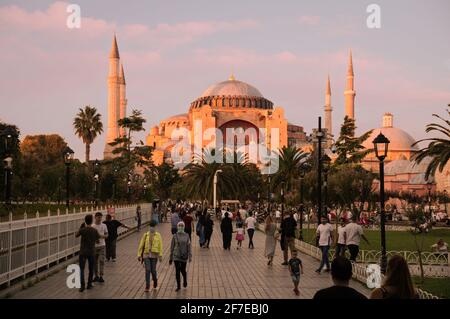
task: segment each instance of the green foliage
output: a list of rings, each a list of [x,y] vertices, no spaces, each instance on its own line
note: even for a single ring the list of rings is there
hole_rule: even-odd
[[[97,108],[89,106],[85,106],[85,109],[80,108],[78,113],[73,122],[73,124],[76,135],[82,139],[86,147],[85,161],[88,163],[90,158],[90,146],[94,141],[97,136],[103,132],[103,125],[101,121],[101,114],[97,113]]]
[[[300,175],[300,169],[302,164],[305,163],[308,158],[309,154],[305,153],[301,150],[294,147],[284,147],[279,150],[279,167],[278,171],[274,176],[273,181],[273,185],[275,188],[280,186],[284,182],[284,188],[287,193],[293,190],[295,185],[299,185],[296,181]]]
[[[432,158],[426,170],[426,178],[435,174],[437,169],[442,172],[450,157],[450,120],[447,120],[436,114],[432,114],[443,123],[431,123],[426,126],[426,132],[440,133],[443,137],[430,138],[417,141],[414,145],[425,141],[429,142],[428,146],[423,148],[418,152],[413,157],[417,163],[422,162],[425,158],[430,157]],[[450,111],[447,109],[447,115],[450,115]]]
[[[336,143],[336,151],[338,156],[335,162],[335,165],[339,165],[351,163],[360,163],[367,154],[371,152],[371,150],[365,150],[362,144],[370,135],[373,131],[369,131],[358,137],[355,137],[355,121],[347,116],[345,116],[344,121],[341,127],[340,135]]]
[[[146,171],[146,175],[153,186],[153,190],[159,198],[159,199],[164,200],[168,199],[171,195],[173,185],[180,181],[180,177],[178,173],[178,170],[174,168],[173,164],[165,162],[158,166],[153,166],[148,170]]]

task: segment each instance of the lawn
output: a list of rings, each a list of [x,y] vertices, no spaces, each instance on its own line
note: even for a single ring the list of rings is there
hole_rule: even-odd
[[[414,237],[409,231],[386,231],[386,245],[388,251],[401,251],[406,250],[413,251],[417,250],[415,243]],[[445,229],[433,229],[430,233],[419,235],[417,237],[419,244],[423,240],[423,251],[431,251],[430,246],[436,243],[441,238],[450,245],[450,228]],[[362,239],[360,248],[366,250],[380,250],[380,230],[364,230],[365,235],[369,241],[370,245],[369,245]],[[304,237],[307,242],[315,244],[315,230],[311,229],[304,229]]]
[[[425,279],[423,284],[420,283],[420,277],[413,277],[414,282],[417,287],[430,293],[431,293],[436,296],[447,299],[450,298],[450,278],[425,278]]]

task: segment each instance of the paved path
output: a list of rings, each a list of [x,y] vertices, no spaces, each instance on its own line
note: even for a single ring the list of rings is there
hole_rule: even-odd
[[[170,247],[170,225],[166,223],[157,226],[163,237],[164,253],[162,262],[157,265],[159,290],[144,293],[145,280],[143,267],[137,260],[137,246],[143,231],[131,235],[118,242],[118,260],[114,263],[110,262],[105,264],[105,284],[96,284],[94,288],[81,293],[76,289],[70,289],[66,286],[67,272],[61,271],[38,283],[34,286],[15,294],[12,298],[65,298],[69,299],[98,298],[190,298],[194,299],[203,298],[225,299],[232,298],[240,299],[277,298],[312,298],[316,291],[332,284],[330,275],[326,273],[319,275],[314,272],[318,265],[318,261],[309,256],[299,253],[305,268],[305,272],[300,282],[300,297],[295,296],[287,267],[282,265],[282,253],[278,243],[273,266],[269,267],[264,256],[264,245],[265,235],[257,230],[254,238],[255,246],[254,250],[247,249],[248,238],[243,242],[244,249],[236,250],[236,241],[233,240],[231,251],[223,251],[219,226],[216,221],[212,239],[210,249],[203,249],[199,247],[198,238],[193,234],[193,258],[192,263],[188,264],[188,288],[175,292],[176,285],[174,267],[168,264],[168,251]],[[369,291],[356,281],[352,281],[351,286],[367,296]]]

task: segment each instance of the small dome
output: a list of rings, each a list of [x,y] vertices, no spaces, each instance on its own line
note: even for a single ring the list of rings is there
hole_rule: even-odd
[[[426,157],[419,164],[414,161],[410,161],[410,163],[407,169],[407,172],[410,173],[425,173],[428,166],[432,159],[431,157]]]
[[[408,172],[408,168],[411,162],[408,160],[394,160],[385,165],[385,175],[396,175],[406,173]]]
[[[372,133],[366,141],[364,141],[363,146],[367,149],[374,149],[373,141],[380,132],[389,139],[390,143],[389,144],[389,150],[396,151],[417,151],[418,149],[417,145],[411,146],[416,142],[413,137],[406,132],[398,128],[392,127],[384,127],[380,128],[374,129]]]
[[[255,97],[259,97],[263,98],[263,96],[259,90],[251,85],[241,81],[231,79],[229,80],[214,84],[207,88],[200,97],[219,96],[240,96]]]
[[[409,180],[409,184],[422,185],[426,184],[429,182],[434,183],[434,178],[433,178],[430,176],[428,180],[425,177],[425,173],[421,173],[414,176]]]
[[[184,121],[188,119],[188,114],[186,113],[182,113],[184,114],[178,114],[170,117],[163,120],[163,122],[176,121]]]

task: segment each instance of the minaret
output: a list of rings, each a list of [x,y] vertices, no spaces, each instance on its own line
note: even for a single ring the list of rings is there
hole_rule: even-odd
[[[119,118],[122,119],[126,117],[126,109],[127,105],[126,92],[126,84],[123,67],[123,64],[121,64],[120,74],[119,78],[120,84],[120,103]],[[125,131],[122,127],[120,130],[120,134],[122,137],[125,133]]]
[[[331,137],[333,136],[332,129],[332,116],[331,97],[331,93],[330,78],[328,74],[326,89],[326,93],[324,110],[325,112],[325,128],[327,131],[329,141],[331,141]]]
[[[108,91],[108,119],[107,136],[104,154],[104,158],[109,158],[113,157],[112,150],[113,148],[107,143],[113,142],[119,135],[119,130],[117,122],[119,118],[120,114],[120,92],[119,69],[120,58],[117,43],[116,36],[114,35],[111,49],[109,59]]]
[[[345,99],[345,115],[352,119],[355,119],[354,114],[354,101],[356,93],[354,90],[354,76],[353,69],[352,56],[352,52],[350,49],[349,57],[349,61],[347,75],[347,80],[346,89],[344,93]]]

